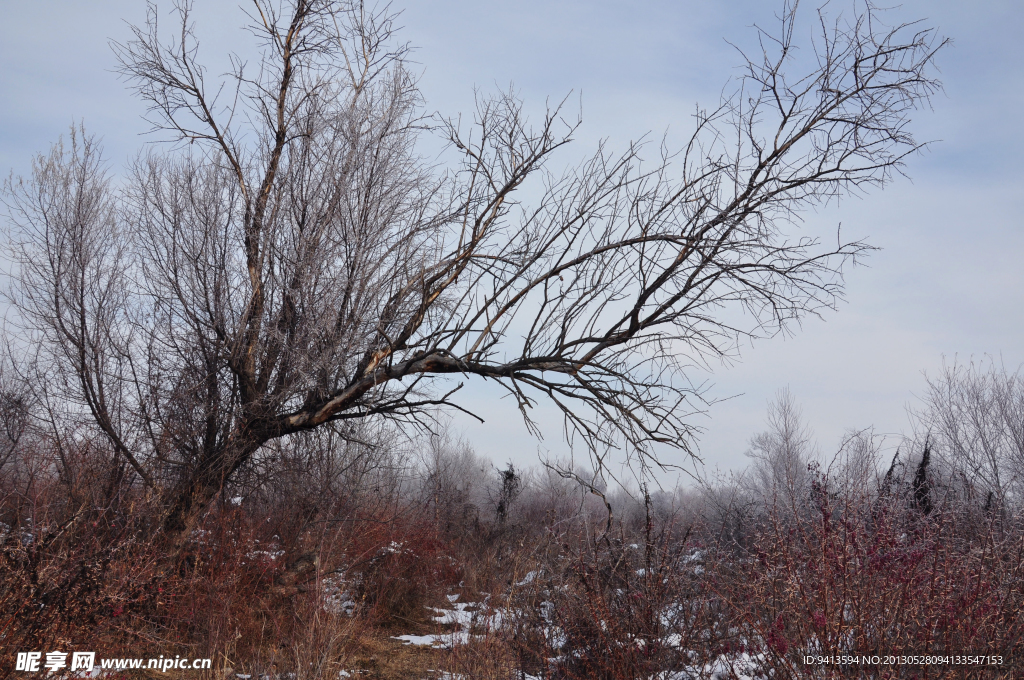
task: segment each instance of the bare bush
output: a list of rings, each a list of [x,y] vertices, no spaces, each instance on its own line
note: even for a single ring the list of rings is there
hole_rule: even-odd
[[[153,509],[150,500],[130,490],[116,474],[118,461],[112,461],[102,442],[98,445],[88,440],[55,442],[36,435],[28,445],[22,438],[4,482],[0,508],[0,633],[7,649],[42,649],[72,639],[106,651],[112,641],[124,638],[122,626],[140,609],[148,608],[155,596],[156,563],[160,556],[151,540]]]
[[[760,523],[748,554],[723,566],[717,591],[727,600],[739,630],[769,656],[768,666],[784,676],[800,673],[801,655],[809,653],[947,653],[964,648],[1011,657],[1019,647],[1024,624],[1021,615],[1021,575],[1016,555],[1020,548],[1019,538],[1009,539],[990,523],[964,524],[951,508],[939,506],[925,513],[908,474],[881,489],[870,482],[837,484],[828,472],[815,472],[812,477],[813,513],[794,519],[771,510]],[[886,672],[883,666],[871,672]]]

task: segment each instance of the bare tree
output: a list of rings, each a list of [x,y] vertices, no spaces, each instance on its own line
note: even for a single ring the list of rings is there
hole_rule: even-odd
[[[11,462],[18,447],[25,435],[32,406],[30,402],[30,395],[22,382],[9,377],[10,371],[8,367],[0,365],[0,472],[6,472],[5,467]]]
[[[602,146],[584,163],[558,173],[550,166],[576,128],[557,106],[532,126],[511,93],[480,100],[473,122],[422,115],[422,101],[388,10],[372,11],[351,0],[254,0],[250,27],[263,49],[256,65],[235,58],[227,82],[212,82],[201,65],[188,2],[179,2],[171,38],[159,33],[156,10],[128,43],[116,45],[125,76],[149,107],[151,123],[172,142],[141,154],[117,183],[107,173],[96,143],[80,131],[36,161],[32,177],[7,183],[9,233],[17,269],[9,292],[38,368],[37,385],[75,421],[99,430],[144,483],[167,494],[166,534],[180,539],[226,483],[270,442],[324,426],[346,433],[345,421],[373,418],[428,425],[437,406],[461,409],[445,376],[478,376],[513,394],[526,420],[536,399],[548,398],[564,412],[567,436],[594,452],[622,446],[641,467],[657,464],[656,443],[691,451],[701,391],[687,380],[687,367],[735,350],[740,338],[774,334],[802,315],[833,307],[842,294],[842,268],[870,248],[860,241],[826,246],[791,231],[804,209],[886,182],[921,145],[909,134],[910,115],[939,87],[929,71],[941,41],[913,24],[887,27],[873,9],[830,22],[822,13],[810,71],[790,76],[796,6],[785,6],[777,33],[760,31],[760,52],[745,58],[745,73],[715,109],[697,111],[694,135],[678,152],[637,144],[618,156]],[[440,133],[449,142],[447,162],[432,167],[416,152],[418,139]]]
[[[809,500],[811,476],[808,465],[815,459],[811,431],[803,421],[801,412],[789,390],[780,391],[773,402],[769,403],[767,418],[768,430],[753,437],[747,455],[754,460],[748,472],[747,482],[758,501],[767,511],[786,513],[797,513]]]
[[[974,363],[946,365],[938,377],[929,379],[923,407],[914,413],[915,439],[910,445],[920,450],[928,449],[930,443],[939,459],[945,481],[968,499],[974,498],[976,506],[984,506],[986,510],[1018,508],[1024,493],[1024,380],[1019,372],[1012,373],[990,361],[987,365]]]

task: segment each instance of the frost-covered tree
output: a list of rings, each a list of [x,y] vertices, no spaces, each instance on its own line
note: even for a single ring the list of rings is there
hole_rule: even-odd
[[[402,426],[428,423],[439,408],[470,410],[457,396],[461,378],[475,376],[510,394],[526,419],[537,399],[548,400],[562,410],[569,439],[596,452],[618,445],[642,466],[656,465],[655,444],[690,450],[701,393],[687,380],[686,366],[733,350],[742,337],[770,335],[802,316],[833,305],[842,293],[842,268],[869,248],[862,242],[820,243],[798,233],[799,213],[833,198],[884,185],[922,145],[910,133],[910,116],[937,89],[931,66],[940,41],[917,25],[887,26],[871,8],[839,20],[821,19],[809,70],[793,73],[795,7],[786,6],[776,33],[760,32],[760,50],[742,57],[745,69],[720,102],[697,113],[691,139],[679,151],[634,144],[618,155],[601,146],[585,162],[560,170],[557,159],[579,125],[559,106],[531,124],[511,93],[482,98],[471,117],[428,116],[392,15],[349,0],[254,0],[248,18],[261,50],[257,63],[235,62],[225,81],[212,78],[201,62],[187,2],[177,4],[175,28],[165,32],[154,9],[131,41],[116,45],[124,75],[149,107],[149,121],[171,141],[142,152],[116,180],[107,170],[96,142],[81,131],[37,159],[31,176],[7,183],[7,232],[16,266],[10,289],[23,365],[52,412],[101,437],[143,483],[166,498],[165,534],[178,541],[231,478],[272,443],[321,427],[347,435],[353,422],[384,418]],[[440,134],[449,153],[437,166],[423,160],[420,141]],[[744,310],[753,323],[739,329],[733,310]]]

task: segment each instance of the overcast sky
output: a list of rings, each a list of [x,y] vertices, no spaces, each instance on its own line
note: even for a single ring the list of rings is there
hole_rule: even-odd
[[[847,302],[822,320],[810,318],[793,335],[744,347],[740,361],[696,378],[711,380],[710,397],[730,399],[711,408],[699,447],[707,464],[724,468],[742,465],[749,437],[763,428],[766,402],[788,385],[826,453],[833,451],[846,429],[874,426],[877,432],[897,435],[908,428],[906,411],[924,391],[924,373],[935,374],[944,361],[996,358],[1013,371],[1024,361],[1024,248],[1022,172],[1024,80],[1024,3],[1009,1],[912,0],[889,13],[890,20],[922,20],[956,42],[938,58],[945,90],[915,122],[917,138],[939,140],[907,167],[912,180],[897,180],[884,190],[807,216],[803,230],[826,234],[842,221],[844,236],[865,236],[881,250],[848,276]],[[415,46],[428,108],[451,114],[472,109],[474,87],[485,91],[514,85],[524,99],[536,105],[570,94],[582,105],[584,124],[576,146],[580,154],[605,137],[617,149],[650,130],[679,140],[690,130],[695,104],[713,105],[739,62],[732,44],[750,44],[755,22],[770,27],[781,2],[637,1],[627,2],[435,0],[408,4],[401,19],[406,39]],[[136,0],[4,2],[0,32],[0,170],[26,173],[32,154],[43,151],[76,120],[103,139],[112,165],[119,166],[144,140],[140,106],[117,79],[107,39],[126,39],[126,21],[142,22],[146,4]],[[556,456],[566,452],[554,413],[539,414],[547,435],[542,443],[525,433],[513,404],[473,385],[466,397],[488,420],[484,426],[456,417],[451,428],[498,462],[534,463],[538,449]],[[195,0],[204,53],[214,62],[225,49],[245,50],[237,1]],[[812,28],[812,10],[799,24],[806,34]],[[835,12],[852,4],[832,2]]]

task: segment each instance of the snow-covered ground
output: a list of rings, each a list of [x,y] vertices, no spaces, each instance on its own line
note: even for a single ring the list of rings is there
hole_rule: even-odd
[[[522,612],[509,612],[488,606],[489,595],[478,602],[459,602],[460,595],[449,595],[450,608],[430,608],[435,615],[431,617],[437,624],[450,627],[449,632],[427,635],[401,635],[393,637],[408,644],[450,649],[458,645],[464,645],[475,639],[483,639],[487,633],[500,630],[504,623]],[[768,680],[772,675],[765,670],[767,658],[765,654],[738,653],[722,654],[710,662],[696,663],[681,670],[667,671],[651,676],[649,680]],[[547,624],[544,631],[552,649],[559,649],[565,642],[565,635],[553,622],[553,603],[543,601],[540,605],[540,617]],[[669,634],[659,644],[679,649],[681,640],[678,634]],[[539,575],[533,572],[518,583],[526,585]],[[697,658],[697,654],[681,650],[684,657]],[[461,679],[458,675],[444,674],[440,678]],[[531,680],[534,676],[524,675],[522,680]],[[645,641],[637,639],[637,644],[646,645]],[[556,663],[560,658],[552,658],[551,662]],[[670,618],[671,613],[667,611],[665,619]]]
[[[470,642],[472,638],[483,639],[486,633],[498,630],[502,624],[503,614],[500,610],[493,609],[488,606],[488,596],[481,602],[458,602],[460,595],[447,595],[452,608],[429,608],[434,612],[433,621],[440,625],[449,627],[448,632],[429,635],[400,635],[393,638],[411,644],[436,647],[450,648]]]

